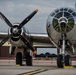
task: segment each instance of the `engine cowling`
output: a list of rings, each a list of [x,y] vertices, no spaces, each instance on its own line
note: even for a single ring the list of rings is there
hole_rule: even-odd
[[[23,35],[23,28],[19,28],[19,25],[18,27],[19,24],[14,24],[14,26],[11,26],[13,27],[9,29],[9,34],[12,34],[11,40],[14,41],[18,41],[20,39],[20,35]]]

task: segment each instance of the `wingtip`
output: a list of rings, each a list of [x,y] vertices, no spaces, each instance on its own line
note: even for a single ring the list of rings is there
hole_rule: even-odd
[[[34,10],[37,12],[38,12],[38,9]]]

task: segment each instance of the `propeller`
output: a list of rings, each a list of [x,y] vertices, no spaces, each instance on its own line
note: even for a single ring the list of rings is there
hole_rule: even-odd
[[[0,42],[0,46],[2,46],[7,40],[8,42],[8,39],[15,35],[16,37],[16,35],[21,37],[18,38],[22,38],[21,39],[25,45],[33,51],[34,51],[34,49],[30,43],[27,39],[28,38],[24,37],[20,34],[21,32],[21,28],[34,16],[38,11],[38,9],[37,9],[34,11],[22,21],[19,25],[15,25],[13,26],[9,20],[0,12],[0,16],[2,20],[3,19],[10,28],[11,26],[11,31],[10,29],[11,34],[9,35]]]
[[[34,15],[38,12],[38,9],[37,9],[34,11],[22,21],[19,26],[20,27],[24,26]]]
[[[21,35],[20,34],[21,39],[27,47],[31,49],[33,52],[34,50],[34,49],[31,45],[27,39],[28,38],[25,38]]]
[[[13,35],[11,34],[9,35],[0,42],[0,46],[2,46],[7,40],[8,42],[8,39]]]
[[[2,20],[3,19],[8,26],[12,27],[12,25],[8,19],[0,12],[0,16]]]

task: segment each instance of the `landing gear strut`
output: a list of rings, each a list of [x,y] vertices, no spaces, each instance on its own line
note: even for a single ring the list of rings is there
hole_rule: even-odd
[[[66,42],[66,34],[62,34],[62,48],[60,53],[57,57],[57,64],[58,68],[63,68],[63,66],[71,66],[71,60],[69,59],[71,59],[70,55],[65,55]]]

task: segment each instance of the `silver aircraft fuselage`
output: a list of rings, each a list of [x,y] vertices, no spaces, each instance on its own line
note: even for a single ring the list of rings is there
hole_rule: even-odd
[[[54,45],[55,43],[56,47],[58,45],[58,41],[61,39],[61,35],[62,33],[66,33],[66,36],[68,37],[66,37],[71,43],[75,48],[76,46],[76,13],[73,9],[69,8],[60,8],[55,10],[49,15],[49,16],[47,20],[47,24],[46,27],[48,35],[50,38],[50,39]]]

